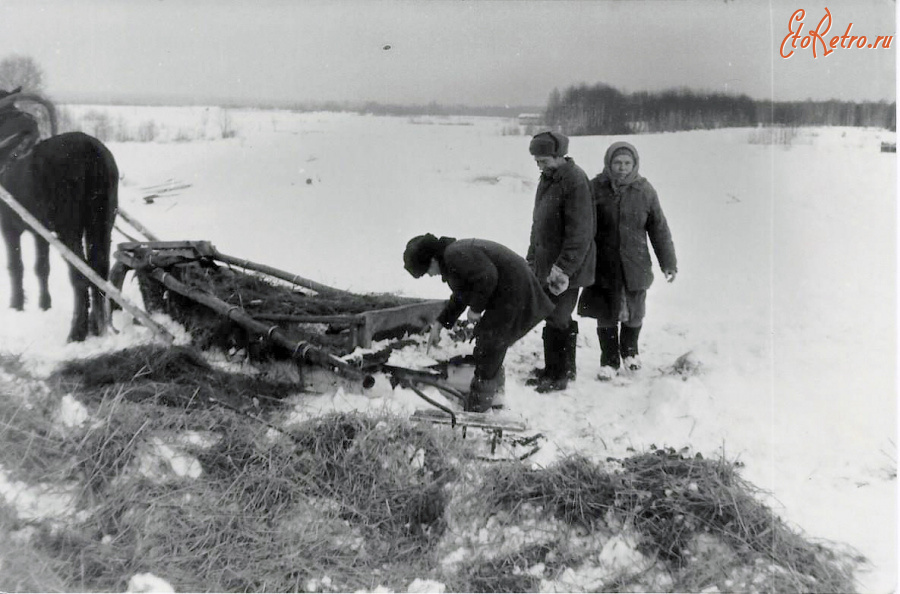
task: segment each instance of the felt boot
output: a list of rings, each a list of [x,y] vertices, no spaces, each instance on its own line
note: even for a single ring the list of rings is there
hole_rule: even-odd
[[[566,353],[566,375],[568,380],[573,381],[577,378],[576,355],[576,351],[577,339],[579,328],[577,320],[571,320],[566,337],[565,347]]]
[[[620,345],[620,349],[623,365],[627,369],[633,371],[641,369],[642,364],[639,356],[638,345],[638,339],[642,326],[634,327],[630,327],[623,324],[621,328]]]
[[[618,331],[617,327],[598,327],[597,331],[601,349],[601,369],[598,378],[602,381],[606,381],[615,377],[618,371],[620,364],[620,349]]]
[[[483,379],[476,373],[471,382],[467,403],[465,409],[469,412],[485,412],[495,406],[495,397],[499,394],[503,392],[505,384],[505,371],[502,365],[494,378]]]
[[[546,367],[535,367],[530,371],[529,376],[525,383],[530,386],[537,386],[547,374]],[[550,348],[548,340],[548,331],[552,333],[552,329],[551,329],[545,325],[542,331],[543,351],[545,366],[548,359],[548,349]]]
[[[568,329],[561,330],[547,327],[545,331],[545,372],[541,379],[536,383],[536,391],[541,393],[564,390],[568,385],[566,343],[568,339]]]

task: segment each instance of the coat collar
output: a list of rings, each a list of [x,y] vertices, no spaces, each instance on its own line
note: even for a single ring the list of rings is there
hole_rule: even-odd
[[[565,162],[555,169],[554,169],[550,175],[542,174],[542,179],[556,182],[561,180],[568,175],[575,165],[574,160],[570,157],[565,157]]]

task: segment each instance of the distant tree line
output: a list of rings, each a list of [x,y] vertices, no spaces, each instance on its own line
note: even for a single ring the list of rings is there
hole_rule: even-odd
[[[551,94],[543,116],[546,124],[572,135],[622,134],[768,125],[799,126],[851,126],[896,129],[896,102],[804,101],[778,102],[767,100],[755,100],[745,95],[731,95],[720,93],[705,93],[684,89],[669,90],[653,93],[644,91],[627,94],[603,83],[590,86],[584,84],[570,87],[561,93],[557,88]]]
[[[542,108],[533,106],[479,106],[457,105],[443,105],[433,101],[424,105],[409,105],[389,104],[374,102],[368,102],[356,109],[361,113],[376,115],[407,116],[421,115],[430,116],[444,116],[457,115],[495,117],[515,117],[521,113],[530,112],[540,112]]]

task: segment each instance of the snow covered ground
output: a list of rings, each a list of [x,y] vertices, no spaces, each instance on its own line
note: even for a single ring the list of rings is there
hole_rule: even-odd
[[[655,446],[671,446],[744,462],[743,476],[772,495],[769,502],[781,516],[811,536],[852,546],[872,562],[860,577],[863,592],[891,592],[897,587],[896,433],[897,330],[896,155],[878,151],[882,140],[895,140],[893,132],[847,128],[801,129],[789,144],[758,144],[757,130],[741,129],[629,136],[641,154],[641,172],[655,185],[670,223],[679,260],[679,276],[673,285],[657,280],[648,295],[648,314],[640,343],[645,369],[615,386],[598,382],[599,347],[592,319],[580,319],[579,377],[565,392],[540,396],[524,385],[524,376],[541,358],[539,327],[512,348],[507,360],[506,408],[549,438],[534,462],[546,464],[562,453],[578,451],[603,458]],[[164,240],[209,239],[222,252],[278,267],[320,282],[358,292],[391,292],[438,299],[449,294],[438,278],[413,279],[403,270],[401,254],[408,238],[421,233],[493,239],[525,254],[538,172],[527,150],[528,136],[508,135],[513,121],[487,118],[401,118],[273,111],[206,111],[196,108],[115,108],[123,122],[176,122],[155,143],[109,142],[121,170],[120,205]],[[28,275],[29,302],[24,313],[0,308],[0,352],[19,354],[34,373],[47,373],[61,359],[91,355],[150,339],[146,331],[117,316],[118,335],[66,346],[71,298],[63,260],[54,256],[51,280],[55,308],[45,314],[35,309],[36,282]],[[333,409],[413,410],[424,404],[411,392],[390,389],[383,377],[370,392],[355,393],[341,386],[310,400],[297,416]],[[605,148],[619,137],[572,137],[569,154],[591,175],[599,173]],[[172,179],[191,186],[147,205],[142,188]],[[662,372],[689,351],[699,373],[683,377]],[[225,124],[237,131],[234,138],[212,140]],[[439,355],[471,348],[446,342]],[[26,241],[26,268],[32,268],[33,252]],[[8,281],[2,281],[0,301],[8,300]],[[137,300],[136,285],[129,283],[125,293]]]

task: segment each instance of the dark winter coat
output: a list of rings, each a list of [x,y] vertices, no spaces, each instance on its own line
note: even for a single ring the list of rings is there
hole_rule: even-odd
[[[571,158],[566,158],[566,162],[552,172],[542,173],[536,194],[529,247],[526,259],[542,285],[546,285],[546,279],[553,265],[558,266],[569,278],[569,287],[581,287],[589,285],[594,281],[594,273],[596,250],[593,239],[595,234],[594,211],[592,204],[589,181],[583,170]]]
[[[554,307],[523,258],[505,246],[488,240],[478,239],[460,239],[448,245],[441,256],[437,256],[443,280],[451,287],[452,295],[438,321],[449,328],[467,307],[483,315],[476,332],[495,342],[511,344],[523,336],[549,314]]]
[[[652,264],[647,242],[648,236],[662,271],[677,271],[676,255],[669,227],[655,190],[649,182],[637,173],[639,164],[637,151],[628,143],[614,143],[606,153],[604,171],[590,182],[596,211],[597,228],[596,233],[597,257],[594,285],[585,289],[582,293],[579,314],[591,316],[594,312],[591,303],[595,292],[617,290],[623,286],[630,291],[647,290],[653,281]],[[610,165],[612,154],[623,146],[631,150],[635,159],[635,169],[625,184],[614,183]]]

